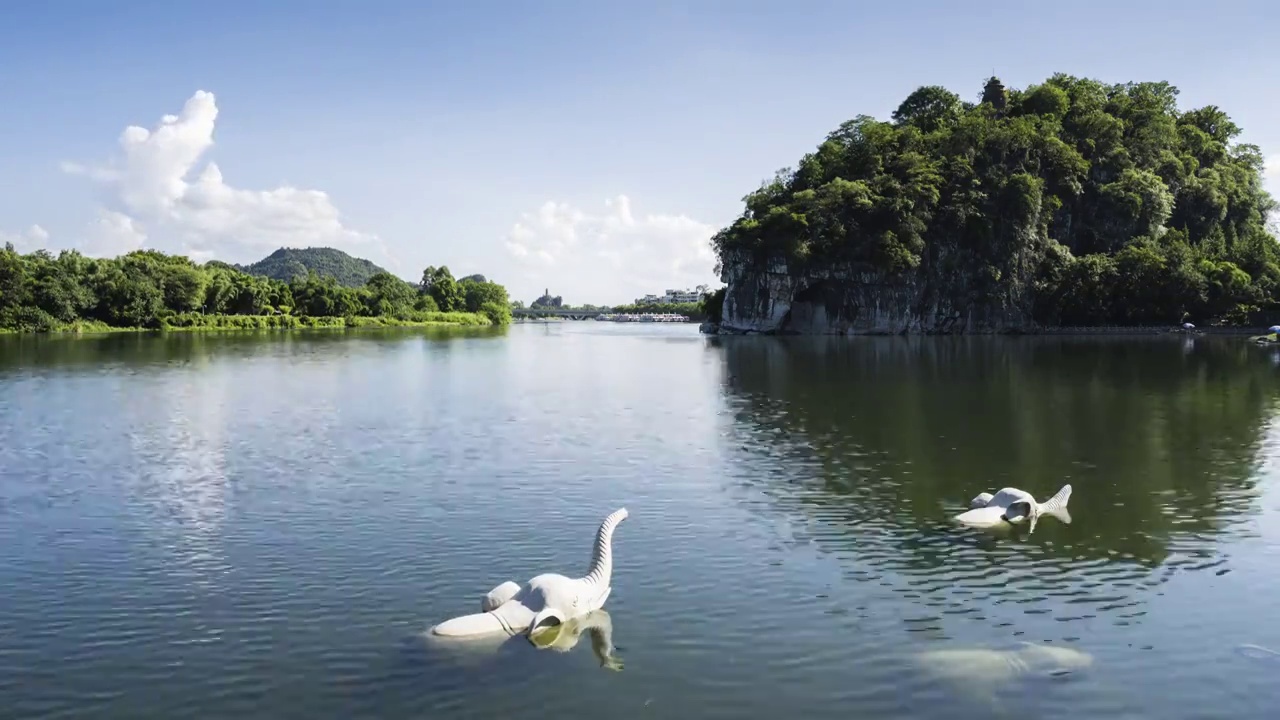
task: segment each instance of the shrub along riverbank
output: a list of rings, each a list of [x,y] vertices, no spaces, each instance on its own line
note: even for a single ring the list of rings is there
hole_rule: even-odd
[[[139,250],[117,258],[93,259],[71,250],[55,255],[44,249],[23,256],[8,244],[0,252],[0,332],[103,332],[127,330],[225,330],[322,328],[401,327],[437,325],[506,325],[511,319],[507,290],[500,284],[472,278],[454,279],[447,267],[428,267],[416,286],[385,271],[372,276],[362,288],[344,287],[331,277],[312,274],[288,282],[247,274],[219,261],[198,265],[186,257]]]

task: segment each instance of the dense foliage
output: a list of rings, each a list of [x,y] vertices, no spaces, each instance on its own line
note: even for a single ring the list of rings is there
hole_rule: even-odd
[[[644,304],[632,303],[623,305],[614,306],[611,312],[629,314],[678,314],[687,316],[693,319],[702,319],[702,309],[699,303],[648,303]]]
[[[698,304],[699,314],[708,321],[719,324],[722,320],[722,310],[727,290],[727,286],[723,286],[714,291],[703,295]]]
[[[355,288],[362,287],[374,276],[387,271],[367,259],[357,258],[337,249],[320,247],[322,248],[281,248],[259,261],[246,266],[234,266],[239,270],[252,275],[257,275],[287,282],[296,279],[304,279],[313,272],[321,277],[333,277],[339,285]]]
[[[721,264],[736,255],[755,259],[785,257],[795,269],[843,264],[893,277],[933,280],[963,276],[970,303],[1012,297],[1041,323],[1068,325],[1173,323],[1188,317],[1252,321],[1274,309],[1280,289],[1280,252],[1265,223],[1275,204],[1262,187],[1263,155],[1257,146],[1235,142],[1242,130],[1217,106],[1179,111],[1176,88],[1162,81],[1111,85],[1059,74],[1023,90],[1006,90],[997,78],[989,79],[978,103],[965,102],[944,87],[923,86],[907,97],[887,122],[862,115],[839,126],[819,147],[744,199],[744,214],[712,240]]]
[[[419,285],[411,284],[385,271],[374,274],[359,288],[344,287],[333,276],[321,276],[313,272],[286,282],[245,273],[230,265],[215,261],[199,266],[186,257],[141,250],[114,259],[92,259],[70,250],[56,256],[44,249],[22,256],[9,244],[0,250],[0,329],[44,331],[102,326],[120,328],[208,327],[277,327],[427,323],[506,324],[511,319],[505,287],[471,278],[455,281],[447,267],[427,268]]]

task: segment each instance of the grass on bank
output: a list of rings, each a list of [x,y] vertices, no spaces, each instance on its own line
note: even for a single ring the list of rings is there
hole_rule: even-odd
[[[393,328],[443,326],[493,326],[492,320],[484,313],[452,312],[415,312],[412,320],[386,316],[346,316],[242,315],[218,315],[194,313],[176,314],[160,319],[156,327],[119,327],[93,320],[83,320],[22,329],[0,328],[0,334],[39,333],[56,333],[77,334],[168,331],[181,332],[292,329]]]

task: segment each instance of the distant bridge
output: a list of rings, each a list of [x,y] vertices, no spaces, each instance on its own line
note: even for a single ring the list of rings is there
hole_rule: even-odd
[[[512,310],[513,318],[542,318],[555,317],[573,320],[586,320],[593,319],[600,315],[609,314],[613,310],[581,310],[546,308],[520,308]]]

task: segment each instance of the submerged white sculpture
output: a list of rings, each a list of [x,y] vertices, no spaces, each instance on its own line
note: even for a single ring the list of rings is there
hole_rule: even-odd
[[[1254,644],[1244,644],[1237,646],[1236,651],[1243,656],[1251,659],[1275,662],[1280,661],[1280,652]]]
[[[452,637],[484,636],[499,633],[510,635],[526,632],[530,637],[542,627],[564,623],[602,608],[611,592],[612,552],[612,536],[617,525],[628,516],[628,510],[621,508],[607,516],[597,531],[591,566],[587,575],[580,578],[571,578],[555,573],[541,574],[530,579],[523,587],[511,581],[504,582],[489,592],[481,602],[482,612],[453,618],[435,626],[430,630],[434,635]]]
[[[1050,679],[1092,666],[1093,658],[1089,653],[1068,646],[1041,644],[1019,641],[1016,648],[1003,650],[981,648],[936,650],[923,652],[916,656],[917,664],[930,675],[946,682],[971,698],[999,707],[1001,693],[1010,683],[1024,679]]]
[[[1038,503],[1030,493],[1016,488],[1003,488],[994,495],[984,492],[973,499],[970,504],[971,509],[954,517],[956,522],[972,527],[985,528],[1020,524],[1028,521],[1032,532],[1040,516],[1046,514],[1054,516],[1066,523],[1071,523],[1071,518],[1067,507],[1072,491],[1071,485],[1066,484],[1054,496],[1042,503]]]
[[[916,656],[919,664],[936,676],[962,682],[967,685],[998,685],[1026,676],[1049,677],[1092,666],[1093,659],[1090,654],[1069,646],[1033,643],[1019,640],[1016,648],[1002,650],[986,648],[948,649],[926,651]]]

